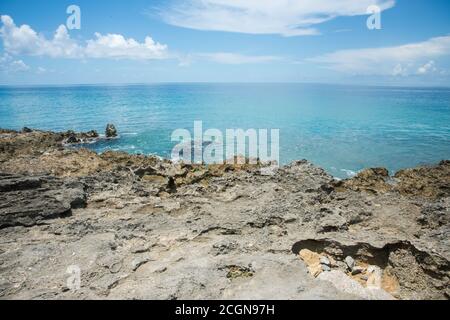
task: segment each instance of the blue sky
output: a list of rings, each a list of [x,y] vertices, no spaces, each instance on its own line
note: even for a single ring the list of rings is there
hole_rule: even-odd
[[[430,85],[449,86],[450,80],[450,2],[446,0],[263,0],[183,0],[156,1],[132,0],[88,1],[84,0],[56,1],[2,0],[0,4],[1,26],[0,51],[0,84],[81,84],[114,83],[193,82],[314,82],[385,85]],[[66,30],[67,7],[73,4],[81,8],[81,30]],[[381,30],[369,30],[365,24],[368,18],[367,9],[370,5],[377,5],[381,10]]]

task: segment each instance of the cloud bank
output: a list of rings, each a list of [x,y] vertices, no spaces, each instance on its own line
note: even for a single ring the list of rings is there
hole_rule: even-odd
[[[168,57],[168,46],[155,42],[149,35],[142,44],[131,38],[128,39],[119,34],[111,34],[103,35],[99,33],[95,33],[95,39],[87,40],[85,45],[80,44],[70,37],[67,29],[64,25],[60,25],[57,29],[52,39],[48,39],[35,31],[28,25],[17,26],[9,15],[1,16],[2,27],[0,33],[5,51],[14,55],[46,56],[53,58],[68,58],[72,59],[93,58],[127,59],[142,60],[163,59]]]
[[[359,75],[393,75],[393,76],[417,74],[426,74],[440,71],[436,68],[434,59],[444,56],[450,56],[450,36],[434,37],[422,42],[390,47],[366,49],[342,50],[309,59],[306,61],[317,63],[327,68],[345,73]]]
[[[95,38],[86,41],[84,45],[71,38],[65,25],[60,25],[54,34],[53,38],[48,39],[41,34],[39,34],[28,25],[17,26],[11,17],[5,15],[0,17],[3,25],[0,31],[0,37],[2,38],[5,51],[11,55],[43,56],[53,58],[80,59],[92,58],[99,59],[115,59],[148,60],[174,58],[180,59],[180,65],[188,65],[194,60],[205,60],[223,64],[232,64],[236,65],[243,64],[263,63],[280,60],[280,57],[270,56],[255,56],[223,52],[194,54],[186,58],[181,55],[169,54],[167,45],[156,42],[149,36],[141,43],[131,38],[126,39],[123,35],[117,34],[109,34],[103,35],[99,33],[95,33]],[[19,69],[19,63],[17,63],[17,69]],[[21,69],[25,70],[25,66]]]
[[[200,30],[234,32],[252,34],[276,34],[285,36],[315,35],[320,33],[314,26],[341,16],[349,16],[366,15],[369,6],[378,5],[382,11],[395,6],[395,0],[275,0],[174,0],[169,8],[161,11],[161,16],[166,23],[176,26]]]

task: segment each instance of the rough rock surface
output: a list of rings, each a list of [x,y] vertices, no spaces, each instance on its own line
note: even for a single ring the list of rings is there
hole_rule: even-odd
[[[105,131],[105,134],[107,138],[112,138],[117,137],[118,134],[117,131],[116,127],[112,124],[108,124]]]
[[[67,216],[71,214],[72,208],[80,208],[86,206],[86,196],[83,183],[71,181],[61,181],[60,179],[49,177],[34,177],[0,174],[0,228],[19,226],[31,226],[42,223],[45,220]]]
[[[353,179],[338,182],[321,169],[305,161],[298,161],[268,173],[263,164],[219,165],[209,166],[176,164],[156,158],[115,152],[99,154],[84,149],[66,146],[68,134],[29,130],[20,131],[0,130],[0,268],[0,299],[7,299],[363,299],[449,299],[449,212],[450,162],[444,161],[436,166],[405,170],[390,178],[385,169],[374,169],[361,173]],[[72,286],[73,270],[80,270],[80,288]],[[348,256],[355,262],[350,269],[345,261]]]

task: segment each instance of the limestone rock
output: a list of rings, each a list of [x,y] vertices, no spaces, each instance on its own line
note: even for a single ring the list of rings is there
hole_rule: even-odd
[[[309,273],[314,277],[317,277],[323,270],[320,261],[321,256],[318,254],[307,249],[302,249],[299,254],[300,258],[304,261],[308,268]]]
[[[146,257],[139,257],[141,258],[136,258],[132,260],[131,265],[132,270],[135,271],[140,267],[146,263],[150,261],[150,259]]]
[[[369,266],[367,269],[367,273],[369,274],[367,282],[367,287],[370,288],[381,288],[382,284],[382,272],[380,268],[376,266]]]
[[[72,213],[70,209],[84,207],[86,203],[86,195],[84,190],[82,184],[65,183],[57,179],[46,177],[29,177],[4,175],[0,177],[0,209],[0,228],[15,226],[31,226],[41,223],[45,220],[68,216]]]
[[[334,270],[329,272],[325,272],[319,275],[317,279],[323,281],[328,281],[335,287],[339,290],[344,292],[350,294],[354,295],[362,299],[369,300],[394,300],[394,297],[385,291],[378,288],[374,289],[370,288],[364,288],[361,284],[347,276],[343,271]]]
[[[319,232],[333,232],[347,229],[347,220],[338,214],[331,214],[321,219],[321,220],[318,227],[319,227]]]
[[[383,168],[373,168],[364,170],[359,173],[353,178],[339,181],[334,184],[336,188],[340,190],[347,189],[358,191],[363,191],[375,194],[387,192],[393,188],[388,182],[389,177],[389,173],[387,169]]]
[[[392,179],[385,170],[373,170],[361,174],[356,180],[339,183],[322,169],[304,160],[281,167],[268,176],[261,172],[261,163],[233,165],[188,165],[154,157],[111,151],[98,154],[85,148],[67,147],[64,142],[71,134],[81,140],[96,139],[94,133],[56,133],[43,131],[21,132],[0,129],[0,279],[0,299],[274,299],[390,299],[380,287],[399,299],[448,299],[448,276],[450,252],[449,232],[448,163],[402,171]],[[83,287],[75,293],[64,287],[68,276],[65,272],[72,264],[80,267]],[[350,270],[344,260],[348,255],[356,262]]]
[[[428,198],[441,198],[450,196],[450,160],[445,160],[440,162],[437,166],[420,167],[416,168],[402,170],[396,173],[394,177],[399,181],[396,189],[402,194],[410,196],[420,196]]]

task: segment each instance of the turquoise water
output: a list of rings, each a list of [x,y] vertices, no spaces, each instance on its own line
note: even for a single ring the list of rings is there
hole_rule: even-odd
[[[117,140],[89,145],[99,152],[109,149],[168,157],[174,144],[170,139],[172,131],[178,128],[186,128],[192,132],[194,120],[202,120],[204,129],[215,128],[223,130],[227,128],[280,128],[280,160],[284,164],[296,159],[307,159],[322,167],[335,176],[343,178],[366,167],[386,167],[394,172],[402,168],[435,163],[443,159],[450,159],[450,89],[440,88],[400,88],[360,87],[302,84],[163,84],[159,85],[47,87],[0,87],[0,128],[20,129],[25,126],[58,131],[72,129],[77,131],[94,129],[103,132],[107,122],[115,123],[122,137]]]

